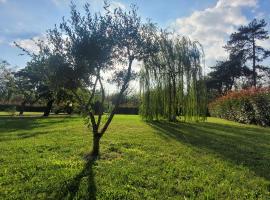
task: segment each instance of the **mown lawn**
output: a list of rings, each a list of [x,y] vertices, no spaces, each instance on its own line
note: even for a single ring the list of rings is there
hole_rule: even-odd
[[[82,157],[91,149],[91,137],[81,118],[76,116],[68,117],[63,116],[46,118],[30,117],[22,118],[0,117],[0,199],[117,199],[246,199],[270,199],[270,129],[260,127],[244,125],[213,118],[204,123],[179,123],[157,122],[148,123],[144,122],[137,116],[131,116],[117,115],[113,121],[111,126],[101,143],[101,158],[94,162],[85,162]]]
[[[15,113],[2,111],[0,112],[0,116],[6,116],[6,117],[14,115],[15,116],[19,116],[19,112],[13,112]],[[24,116],[41,116],[44,114],[41,112],[24,112]]]

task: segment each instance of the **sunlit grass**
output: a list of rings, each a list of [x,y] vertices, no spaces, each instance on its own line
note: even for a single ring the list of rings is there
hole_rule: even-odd
[[[19,116],[19,112],[13,112],[15,113],[10,112],[6,112],[2,111],[0,112],[0,116]],[[41,112],[24,112],[23,116],[41,116],[44,114]]]
[[[207,122],[199,123],[169,123],[164,121],[148,123],[141,120],[139,116],[117,115],[113,121],[108,131],[101,142],[101,158],[95,162],[85,162],[82,157],[91,150],[91,134],[80,117],[69,117],[27,118],[0,117],[0,199],[66,199],[70,198],[85,199],[193,199],[269,199],[270,191],[270,129],[236,123],[210,117]]]

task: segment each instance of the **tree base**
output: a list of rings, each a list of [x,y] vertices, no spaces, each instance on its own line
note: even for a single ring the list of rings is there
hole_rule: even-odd
[[[84,160],[89,161],[94,161],[98,159],[99,159],[99,155],[97,154],[95,154],[91,152],[92,153],[86,153],[88,154],[84,155],[84,158],[83,156]]]

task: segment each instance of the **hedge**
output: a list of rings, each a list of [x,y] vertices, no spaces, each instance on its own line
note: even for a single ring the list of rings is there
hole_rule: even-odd
[[[9,111],[15,109],[16,111],[20,111],[21,109],[21,105],[14,105],[4,104],[0,104],[0,111]],[[25,106],[24,109],[25,112],[43,112],[45,108],[43,105],[43,107],[41,106]]]
[[[259,88],[257,89],[253,88],[244,90],[231,92],[226,95],[221,97],[217,99],[213,102],[209,104],[208,108],[211,116],[218,117],[242,123],[251,124],[255,124],[265,126],[270,126],[270,88]]]
[[[116,110],[116,114],[125,114],[138,115],[139,112],[139,108],[137,107],[120,107]]]
[[[138,107],[119,107],[116,112],[116,114],[127,114],[138,115],[139,110]],[[0,104],[0,111],[19,111],[21,110],[21,106],[19,105],[14,105]],[[25,106],[24,111],[27,112],[44,112],[45,108],[44,106]],[[55,113],[62,112],[67,112],[66,108],[63,108],[59,110],[57,106],[56,105],[53,109],[53,110]],[[76,110],[73,112],[76,113]]]

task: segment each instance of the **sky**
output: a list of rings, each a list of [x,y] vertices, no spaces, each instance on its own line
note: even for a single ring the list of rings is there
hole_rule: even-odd
[[[190,37],[193,40],[199,41],[204,47],[206,62],[207,67],[214,65],[217,60],[225,59],[227,55],[223,48],[231,33],[237,30],[240,25],[246,25],[254,18],[264,18],[266,22],[270,23],[270,0],[165,0],[110,0],[112,6],[117,7],[128,8],[130,4],[136,4],[143,19],[149,18],[163,28],[168,28],[182,35]],[[63,16],[68,17],[70,8],[70,0],[0,0],[0,60],[6,60],[15,68],[22,68],[30,58],[27,55],[21,56],[21,50],[14,46],[13,41],[17,42],[27,49],[35,51],[36,47],[31,39],[35,39],[42,38],[48,29],[52,28],[61,21]],[[73,0],[80,10],[85,2],[89,3],[94,11],[98,11],[102,8],[103,0]],[[270,49],[270,40],[261,43],[262,46]],[[270,24],[266,28],[270,31]]]

